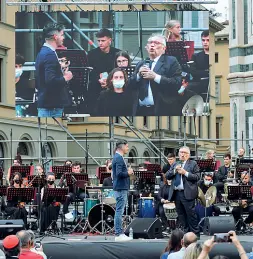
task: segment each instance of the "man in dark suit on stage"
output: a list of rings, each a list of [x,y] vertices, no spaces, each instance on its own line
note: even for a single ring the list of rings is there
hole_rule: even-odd
[[[199,230],[196,212],[195,211],[195,200],[198,195],[198,187],[197,183],[199,179],[199,167],[195,161],[190,160],[190,149],[185,146],[180,148],[179,152],[179,156],[180,162],[173,164],[167,174],[167,179],[172,181],[170,190],[168,200],[175,200],[176,210],[177,211],[180,224],[184,227],[184,232],[193,232],[197,235],[199,235]]]
[[[104,179],[103,182],[103,187],[108,187],[106,186],[111,187],[113,186],[112,174],[112,164],[109,164],[108,167],[108,172],[110,172],[111,174],[111,176]]]
[[[137,64],[135,71],[129,82],[129,88],[133,90],[135,98],[133,108],[133,115],[142,116],[149,116],[155,115],[159,116],[164,115],[176,115],[178,91],[181,85],[181,68],[176,58],[174,57],[165,55],[166,43],[166,38],[162,35],[152,35],[149,39],[146,47],[149,57],[146,61],[142,61]]]
[[[35,64],[36,71],[35,72],[36,84],[36,88],[38,91],[38,117],[62,117],[63,108],[71,104],[71,99],[68,93],[67,88],[67,82],[71,80],[73,77],[72,73],[66,69],[63,74],[60,65],[56,51],[55,51],[57,47],[62,46],[64,38],[64,26],[60,24],[54,23],[48,23],[43,29],[43,33],[45,40],[44,44],[37,56]]]

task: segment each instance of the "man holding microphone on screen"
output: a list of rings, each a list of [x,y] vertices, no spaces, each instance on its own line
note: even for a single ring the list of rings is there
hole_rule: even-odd
[[[127,168],[127,166],[123,156],[127,154],[129,150],[128,144],[126,140],[121,140],[116,143],[116,152],[113,158],[112,164],[113,178],[113,187],[114,193],[116,200],[116,209],[114,221],[115,229],[115,235],[116,233],[115,241],[129,241],[133,239],[123,234],[122,223],[122,218],[124,211],[128,198],[128,191],[130,187],[130,177],[133,173],[133,168]]]
[[[199,179],[199,168],[196,162],[190,159],[190,150],[188,146],[184,146],[179,149],[179,163],[174,163],[169,170],[166,175],[168,180],[172,180],[171,187],[169,192],[169,196],[168,200],[175,200],[176,209],[178,216],[180,224],[183,226],[185,233],[189,232],[193,232],[199,236],[199,230],[196,212],[195,211],[195,200],[198,195],[198,187],[197,183]]]

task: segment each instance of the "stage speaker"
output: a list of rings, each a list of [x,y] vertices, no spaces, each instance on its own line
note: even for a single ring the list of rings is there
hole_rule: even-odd
[[[19,231],[24,229],[24,224],[23,220],[19,219],[17,220],[0,220],[0,236],[1,238],[5,238],[7,236],[12,234],[16,234]]]
[[[125,232],[126,235],[129,235],[129,231],[132,226],[133,231],[133,235],[135,239],[141,238],[148,239],[154,239],[163,238],[162,231],[162,225],[160,220],[155,218],[137,218],[133,220],[128,227]]]
[[[206,235],[212,235],[215,233],[227,233],[231,230],[235,230],[235,224],[233,216],[214,216],[212,217],[207,217],[205,221],[204,226],[203,233]]]

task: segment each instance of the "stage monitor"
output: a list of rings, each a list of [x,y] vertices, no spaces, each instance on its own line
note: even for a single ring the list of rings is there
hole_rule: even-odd
[[[56,117],[105,116],[201,116],[206,114],[209,108],[209,11],[129,11],[125,12],[103,11],[70,11],[66,12],[16,12],[16,59],[15,63],[16,101],[16,117]],[[52,25],[52,17],[58,23]],[[65,15],[69,18],[71,22],[67,22]]]

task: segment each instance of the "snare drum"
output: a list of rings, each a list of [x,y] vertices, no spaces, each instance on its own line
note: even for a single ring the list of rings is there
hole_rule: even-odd
[[[95,205],[99,204],[99,200],[97,199],[87,199],[85,203],[84,204],[83,209],[83,213],[85,217],[87,217],[90,211]]]
[[[139,199],[139,208],[138,217],[141,218],[155,218],[156,214],[156,210],[154,204],[154,198],[152,197],[144,197]]]

